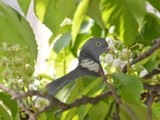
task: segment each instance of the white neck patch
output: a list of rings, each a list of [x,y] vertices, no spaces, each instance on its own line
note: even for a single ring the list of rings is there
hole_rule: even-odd
[[[87,69],[98,73],[99,71],[99,64],[94,61],[90,59],[84,59],[86,60],[82,60],[80,64],[82,67],[87,68]]]

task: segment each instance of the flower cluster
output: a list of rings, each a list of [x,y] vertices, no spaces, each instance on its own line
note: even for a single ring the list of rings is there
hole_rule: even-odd
[[[103,65],[107,73],[112,73],[118,70],[119,72],[123,66],[127,63],[127,50],[121,42],[117,40],[114,40],[110,38],[106,38],[107,43],[109,44],[110,52],[103,56],[101,59],[103,63]]]
[[[2,44],[1,50],[3,54],[1,59],[0,60],[0,66],[2,69],[1,75],[3,78],[3,82],[11,87],[16,90],[23,90],[28,89],[29,84],[33,82],[34,78],[33,77],[34,67],[30,64],[31,62],[30,57],[28,51],[28,47],[26,47],[20,48],[22,47],[18,44],[12,45],[14,44],[9,44],[5,42]]]
[[[139,54],[141,53],[144,48],[145,47],[141,44],[136,44],[133,46],[129,48],[126,48],[124,44],[123,44],[118,40],[114,40],[111,38],[107,37],[106,40],[109,45],[110,51],[110,52],[103,56],[101,58],[103,65],[106,71],[104,72],[108,73],[112,73],[116,71],[117,72],[121,72],[123,66],[127,64],[129,64],[129,62]],[[147,72],[146,69],[142,66],[138,66],[138,68],[140,68],[139,72],[141,76],[148,73]],[[133,70],[131,71],[137,71],[137,67],[133,65],[131,69]],[[144,72],[145,70],[145,73]]]

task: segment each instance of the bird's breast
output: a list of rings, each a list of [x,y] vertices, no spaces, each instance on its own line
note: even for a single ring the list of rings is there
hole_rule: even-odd
[[[80,66],[84,68],[86,68],[91,71],[93,71],[97,73],[98,73],[100,68],[99,64],[94,61],[90,59],[85,59],[81,61]]]

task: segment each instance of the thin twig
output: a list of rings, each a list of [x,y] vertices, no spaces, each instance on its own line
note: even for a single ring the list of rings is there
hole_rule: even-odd
[[[160,48],[160,39],[159,37],[156,41],[156,42],[153,47],[150,48],[150,49],[139,56],[131,61],[130,66],[131,66],[136,63],[148,57],[155,51]],[[122,70],[123,73],[126,73],[127,71],[127,65],[125,65]]]
[[[120,120],[119,111],[119,105],[117,103],[116,105],[115,108],[116,106],[115,112],[113,118],[113,120]]]
[[[160,74],[160,65],[159,63],[158,68],[154,69],[150,72],[142,77],[144,80],[150,79],[151,78],[155,75]]]
[[[69,104],[64,103],[59,100],[56,98],[47,94],[40,93],[39,91],[29,91],[23,94],[21,94],[21,98],[22,98],[35,95],[45,98],[49,100],[50,100],[50,104],[35,114],[37,114],[37,115],[45,111],[52,109],[53,107],[57,107],[61,109],[59,112],[62,112],[69,109],[80,106],[81,105],[90,103],[91,104],[95,104],[101,100],[104,99],[110,95],[112,94],[110,92],[106,92],[99,95],[95,97],[89,97],[83,96],[82,98],[78,99],[77,99],[73,102]],[[16,95],[15,98],[17,98]]]
[[[144,89],[148,90],[149,91],[150,90],[160,92],[160,84],[152,85],[146,83],[142,84],[144,85]]]
[[[62,109],[57,113],[59,113],[72,108],[77,107],[81,105],[88,104],[88,103],[91,104],[95,104],[104,99],[111,95],[111,92],[109,91],[106,92],[101,94],[95,97],[89,97],[83,96],[82,98],[78,99],[77,99],[73,102],[69,104],[68,104],[66,108]]]
[[[147,111],[148,115],[148,119],[151,120],[152,120],[152,113],[151,106],[154,100],[157,95],[158,94],[154,91],[152,90],[151,89],[148,93],[146,100]]]

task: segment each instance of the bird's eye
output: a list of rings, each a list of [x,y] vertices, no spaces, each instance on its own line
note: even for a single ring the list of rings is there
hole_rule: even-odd
[[[97,41],[96,46],[100,47],[100,45],[101,45],[99,41],[98,43]]]

